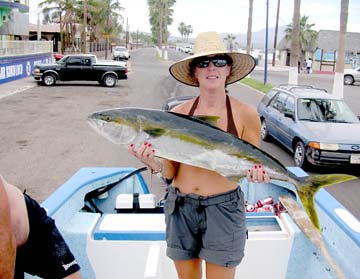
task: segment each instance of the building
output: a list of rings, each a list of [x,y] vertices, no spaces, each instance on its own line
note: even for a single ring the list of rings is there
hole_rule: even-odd
[[[29,14],[28,16],[29,8],[29,0],[0,0],[0,40],[22,40],[24,36],[28,37],[28,30]]]
[[[53,43],[53,49],[54,53],[59,51],[60,37],[60,24],[51,24],[39,25],[39,26],[36,24],[28,23],[28,36],[29,40],[38,40],[38,32],[40,36],[40,40],[52,41]]]
[[[304,51],[302,59],[312,58],[313,62],[313,70],[334,72],[335,70],[338,47],[339,39],[339,31],[325,30],[320,30],[318,33],[314,44],[307,47]],[[351,32],[347,32],[345,40],[345,68],[353,68],[360,65],[360,33]],[[280,52],[280,65],[290,65],[291,40],[286,41],[285,36],[279,43],[277,48]]]

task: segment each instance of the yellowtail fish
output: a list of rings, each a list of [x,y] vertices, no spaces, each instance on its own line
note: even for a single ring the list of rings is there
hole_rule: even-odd
[[[151,142],[156,150],[156,156],[170,160],[218,172],[222,175],[236,181],[245,176],[248,169],[252,168],[254,164],[262,164],[264,168],[272,179],[287,181],[294,184],[305,209],[316,228],[320,229],[318,218],[314,204],[314,194],[322,187],[355,179],[357,179],[354,175],[338,174],[313,175],[302,178],[298,178],[287,170],[280,162],[267,153],[251,144],[215,127],[204,121],[188,116],[160,110],[137,108],[118,108],[93,113],[88,119],[91,126],[102,135],[114,143],[127,145],[131,143],[138,145],[146,141]]]

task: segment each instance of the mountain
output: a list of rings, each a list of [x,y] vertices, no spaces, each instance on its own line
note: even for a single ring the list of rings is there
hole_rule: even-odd
[[[265,44],[266,28],[255,32],[252,32],[252,47],[255,49],[263,49],[265,48]],[[237,42],[238,43],[240,48],[242,48],[246,49],[247,35],[245,34],[240,34],[236,34],[236,36],[235,42]],[[268,48],[271,49],[273,48],[275,32],[275,27],[268,29]],[[279,43],[281,39],[285,36],[285,31],[286,27],[285,25],[283,26],[278,26],[277,44]],[[223,38],[225,38],[226,37],[228,33],[222,33],[219,35]]]

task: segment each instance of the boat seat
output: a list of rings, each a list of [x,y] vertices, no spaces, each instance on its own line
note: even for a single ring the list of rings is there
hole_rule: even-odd
[[[121,214],[103,214],[98,223],[94,231],[93,236],[94,240],[165,240],[165,214],[147,213],[141,214],[123,213]]]

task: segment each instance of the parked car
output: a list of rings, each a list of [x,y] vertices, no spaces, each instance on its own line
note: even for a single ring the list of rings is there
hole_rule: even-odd
[[[355,83],[356,82],[360,82],[360,67],[358,67],[354,69],[345,69],[344,72],[344,84],[347,85],[351,85]]]
[[[128,60],[130,58],[130,54],[128,49],[125,47],[119,46],[117,46],[113,48],[113,60],[121,60],[123,59]]]
[[[167,99],[162,108],[163,110],[170,111],[175,107],[180,104],[188,100],[195,98],[195,96],[190,96],[187,95],[183,96],[178,96]]]
[[[315,165],[339,167],[356,166],[360,166],[360,123],[359,118],[355,115],[344,101],[339,99],[335,99],[323,89],[320,89],[309,86],[300,86],[282,85],[273,89],[263,97],[257,108],[261,121],[261,136],[264,141],[273,138],[293,153],[295,165],[299,167],[305,168],[311,164]]]
[[[59,53],[54,53],[54,57],[55,61],[57,61],[61,60],[64,56],[63,54]]]
[[[87,54],[82,54],[78,55],[67,55],[55,63],[47,64],[39,64],[35,65],[34,70],[32,74],[35,80],[39,81],[43,84],[49,86],[54,86],[57,80],[66,81],[82,80],[91,81],[97,81],[102,85],[109,87],[115,86],[118,80],[127,79],[127,71],[126,62],[99,61],[95,55]]]

